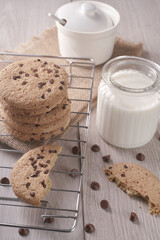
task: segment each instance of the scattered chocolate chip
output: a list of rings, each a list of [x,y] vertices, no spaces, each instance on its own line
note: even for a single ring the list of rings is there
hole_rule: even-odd
[[[110,169],[112,169],[111,165],[109,168]]]
[[[68,175],[71,176],[73,178],[75,178],[79,176],[78,174],[75,174],[79,172],[77,169],[72,169],[70,174]]]
[[[30,196],[33,197],[35,197],[35,193],[34,192],[30,192]]]
[[[24,72],[25,71],[20,71],[19,74],[23,74]]]
[[[43,93],[41,96],[42,99],[45,99],[45,95]]]
[[[41,125],[39,124],[35,124],[35,127],[39,127]]]
[[[29,74],[27,73],[26,72],[25,77],[29,77]]]
[[[33,75],[38,78],[40,76],[36,73]]]
[[[60,77],[60,75],[59,74],[55,74],[55,77]]]
[[[43,155],[37,154],[37,159],[43,159],[45,157]]]
[[[57,153],[57,150],[49,150],[49,153]]]
[[[54,83],[54,79],[50,79],[49,83],[50,82],[52,85]]]
[[[63,87],[61,86],[58,87],[60,88],[58,89],[63,90]]]
[[[19,231],[19,235],[24,236],[28,236],[29,232],[29,229],[19,228],[18,233]]]
[[[39,70],[36,69],[32,69],[33,72],[37,72]]]
[[[24,66],[22,65],[24,64],[19,64],[20,67]]]
[[[45,91],[50,92],[51,92],[51,89],[49,88]]]
[[[39,59],[37,59],[37,61],[42,61]]]
[[[30,184],[28,181],[26,184],[26,188],[27,188],[31,185]]]
[[[136,159],[140,161],[146,160],[145,159],[145,158],[144,154],[140,153],[139,152],[136,156]]]
[[[37,160],[34,160],[31,164],[33,167],[37,162]]]
[[[35,159],[32,157],[30,157],[29,160],[33,161]]]
[[[46,217],[44,219],[44,223],[53,223],[54,222],[54,218]]]
[[[62,131],[64,131],[64,128],[62,127],[59,129]]]
[[[60,81],[61,84],[64,85],[65,85],[65,82],[64,81]]]
[[[46,163],[50,163],[50,160],[47,160]]]
[[[130,220],[134,222],[138,219],[136,213],[135,212],[131,212],[130,219]]]
[[[47,170],[44,171],[44,174],[48,174],[49,172],[48,168]]]
[[[102,200],[100,203],[101,207],[106,210],[108,208],[109,204],[107,200]]]
[[[3,177],[2,179],[1,177],[0,183],[3,184],[10,184],[10,182],[8,178],[7,177]]]
[[[96,144],[92,146],[91,149],[93,152],[99,152],[100,151],[100,147]]]
[[[90,185],[91,189],[94,190],[99,190],[100,186],[98,182],[92,182]]]
[[[126,165],[124,165],[124,168],[128,168],[128,166]]]
[[[86,226],[84,228],[85,232],[89,233],[93,233],[95,230],[95,228],[93,224],[86,224]]]
[[[122,175],[121,173],[121,177],[125,177],[125,176],[124,172]]]
[[[44,63],[44,65],[48,64],[46,60]]]
[[[58,65],[54,64],[54,67],[60,69],[60,67]]]
[[[102,157],[104,162],[109,162],[110,158],[110,155],[107,155]]]
[[[26,85],[28,82],[27,81],[23,81],[22,84],[22,85]]]
[[[79,154],[79,150],[78,146],[73,146],[72,149],[72,153],[75,154]]]

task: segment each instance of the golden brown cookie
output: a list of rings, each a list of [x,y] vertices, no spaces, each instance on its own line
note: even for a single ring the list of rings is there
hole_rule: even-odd
[[[156,215],[160,214],[160,180],[148,170],[136,164],[126,163],[118,163],[120,164],[115,164],[111,165],[105,169],[105,173],[109,176],[109,180],[111,181],[115,181],[120,188],[124,191],[130,196],[139,196],[146,200],[147,201],[149,205],[149,209],[150,213]]]
[[[26,153],[14,164],[13,169],[11,173],[11,182],[12,188],[16,196],[25,202],[33,205],[40,206],[40,202],[43,197],[48,193],[51,188],[51,181],[49,176],[50,172],[56,161],[58,157],[58,154],[61,152],[62,148],[61,146],[47,145],[49,146],[42,146],[29,151]]]

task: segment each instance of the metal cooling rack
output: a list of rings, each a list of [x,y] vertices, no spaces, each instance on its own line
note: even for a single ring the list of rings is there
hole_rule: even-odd
[[[16,58],[16,60],[26,57],[31,58],[37,58],[54,59],[62,61],[67,60],[64,64],[58,64],[68,69],[69,75],[69,88],[70,88],[76,91],[89,91],[88,99],[71,99],[70,98],[71,102],[78,101],[76,102],[82,101],[86,102],[88,106],[86,112],[71,112],[71,114],[76,114],[85,115],[86,117],[85,125],[69,125],[69,128],[76,128],[78,133],[80,129],[84,131],[83,133],[84,139],[80,139],[80,134],[76,139],[66,138],[64,136],[58,140],[58,144],[64,145],[69,144],[77,144],[81,150],[78,156],[70,153],[64,153],[59,155],[58,162],[62,158],[67,161],[70,161],[74,159],[78,160],[80,164],[80,168],[79,172],[74,173],[78,175],[76,178],[78,182],[77,187],[73,189],[66,188],[60,187],[51,189],[50,193],[58,194],[62,194],[61,197],[67,199],[70,194],[74,194],[75,203],[74,204],[74,208],[70,207],[71,208],[63,207],[63,205],[56,207],[52,207],[47,199],[42,201],[41,202],[41,207],[32,206],[22,202],[20,199],[16,198],[13,194],[9,194],[12,190],[11,185],[0,184],[0,190],[7,190],[7,196],[0,196],[0,207],[2,207],[4,211],[4,215],[9,213],[11,208],[15,208],[15,215],[17,211],[22,211],[22,217],[25,212],[25,219],[32,211],[31,216],[38,214],[38,217],[37,223],[35,219],[34,224],[29,222],[25,223],[20,223],[8,222],[0,220],[0,226],[23,228],[42,230],[54,231],[59,232],[70,232],[74,230],[76,226],[78,217],[81,189],[83,172],[85,161],[87,139],[89,122],[91,107],[92,92],[95,67],[94,61],[92,59],[78,58],[62,57],[43,55],[29,55],[10,53],[6,53],[0,52],[0,55],[3,60],[0,61],[0,65],[8,64],[13,62],[12,57]],[[89,87],[85,88],[78,86],[72,86],[75,79],[83,80],[89,82]],[[73,70],[78,67],[84,69],[86,68],[91,71],[89,75],[77,75]],[[60,178],[64,175],[67,177],[72,171],[66,171],[59,169],[61,170],[52,170],[52,173],[58,174]],[[20,151],[11,149],[7,147],[8,148],[1,148],[0,151],[7,152],[11,152],[11,154],[16,154],[18,153],[23,154]],[[1,171],[11,171],[13,166],[4,166],[1,163],[0,168]],[[54,218],[56,220],[52,223],[47,223],[47,225],[44,221],[46,217]],[[56,226],[54,225],[58,219],[59,224]],[[11,135],[0,135],[1,136],[9,137]],[[69,168],[72,169],[72,166]]]

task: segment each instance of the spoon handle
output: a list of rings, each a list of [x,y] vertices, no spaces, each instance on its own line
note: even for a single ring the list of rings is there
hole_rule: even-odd
[[[57,21],[62,25],[64,26],[66,23],[67,22],[63,19],[58,18],[57,16],[51,13],[48,13],[48,16],[53,18]]]

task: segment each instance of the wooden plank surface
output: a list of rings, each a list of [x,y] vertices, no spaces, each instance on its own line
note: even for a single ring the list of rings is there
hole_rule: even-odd
[[[142,151],[146,156],[146,160],[140,164],[147,168],[160,178],[160,162],[159,158],[160,154],[159,142],[158,138],[159,134],[157,133],[152,141],[144,147],[131,150],[125,150],[114,147],[104,142],[99,136],[95,128],[95,121],[96,113],[95,109],[92,113],[88,143],[87,158],[84,177],[83,192],[83,217],[82,214],[82,207],[80,210],[79,221],[76,230],[69,234],[47,232],[33,230],[26,239],[78,239],[84,239],[107,240],[105,239],[122,240],[134,239],[141,240],[159,240],[160,230],[160,217],[151,216],[148,212],[147,204],[138,199],[129,197],[117,187],[114,183],[110,183],[104,173],[105,165],[102,160],[102,155],[110,154],[112,163],[124,161],[136,163],[135,154]],[[55,12],[58,7],[69,1],[63,0],[27,0],[29,1],[21,0],[0,0],[0,37],[1,35],[0,46],[1,50],[5,49],[12,50],[20,43],[28,40],[33,36],[40,34],[43,30],[53,25],[52,19],[48,18],[47,13],[51,11]],[[134,42],[141,41],[144,43],[144,56],[155,61],[160,64],[160,56],[159,45],[160,41],[159,28],[160,16],[159,14],[160,4],[159,0],[149,1],[151,0],[109,0],[104,2],[113,6],[120,12],[121,18],[121,22],[118,31],[118,36]],[[10,228],[0,227],[0,239],[5,240],[21,239],[18,234],[16,228]],[[94,223],[96,230],[94,234],[84,234],[83,229],[83,219],[84,217],[84,224],[89,223]],[[0,159],[9,163],[13,162],[19,157],[4,153],[0,153]],[[102,199],[108,199],[110,206],[109,210],[106,212],[101,209],[99,204]],[[136,224],[129,221],[129,215],[131,211],[135,211],[140,221]],[[94,180],[98,181],[101,187],[99,191],[95,192],[90,189],[89,185]],[[91,152],[90,148],[93,143],[98,143],[102,150],[98,153]],[[76,164],[74,167],[78,167]]]

